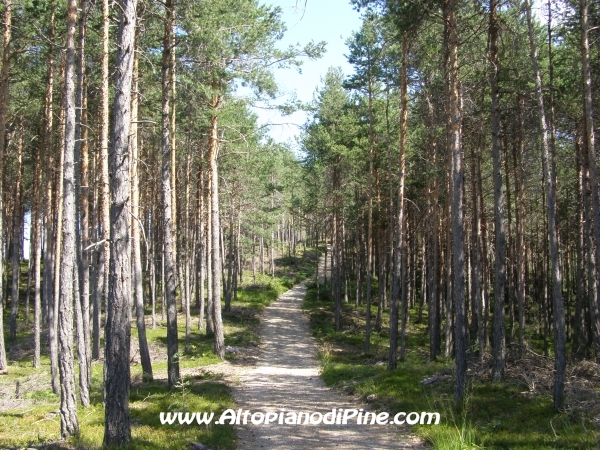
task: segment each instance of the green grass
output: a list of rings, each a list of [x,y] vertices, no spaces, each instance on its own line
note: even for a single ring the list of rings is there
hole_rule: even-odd
[[[600,427],[592,422],[590,417],[575,413],[558,413],[552,409],[551,391],[541,389],[535,394],[530,394],[523,380],[508,378],[501,383],[471,380],[465,401],[460,405],[455,405],[453,399],[453,361],[441,360],[434,362],[428,360],[427,317],[425,313],[422,323],[415,323],[417,311],[411,310],[407,336],[407,354],[404,362],[398,362],[397,370],[387,371],[387,362],[389,341],[387,312],[385,315],[381,332],[372,334],[370,353],[364,353],[364,327],[366,311],[364,306],[357,308],[350,304],[343,304],[342,329],[336,332],[333,325],[333,302],[322,289],[319,296],[320,301],[316,301],[316,290],[313,285],[308,291],[303,307],[309,311],[312,330],[321,347],[322,376],[327,384],[364,398],[375,395],[372,406],[392,413],[418,411],[440,412],[441,425],[416,425],[413,430],[437,449],[594,449],[600,447]],[[434,375],[441,376],[440,381],[423,386],[419,381]],[[373,304],[372,317],[376,315],[377,306]]]
[[[130,398],[130,409],[132,428],[132,441],[127,449],[178,449],[189,448],[190,442],[200,442],[213,448],[229,450],[236,447],[235,431],[231,425],[161,425],[158,413],[172,411],[213,411],[217,417],[225,409],[235,407],[229,389],[217,376],[209,375],[196,369],[220,362],[213,352],[213,339],[197,326],[198,309],[192,309],[192,322],[189,350],[185,351],[185,315],[179,314],[178,325],[180,366],[185,377],[175,391],[169,391],[166,382],[166,326],[159,320],[156,329],[147,328],[147,336],[153,358],[154,382],[142,383],[141,364],[134,363],[131,367],[132,384]],[[50,384],[50,363],[46,347],[42,354],[41,369],[32,368],[32,353],[33,341],[31,329],[23,324],[26,272],[25,265],[22,269],[20,306],[17,339],[13,342],[6,340],[7,349],[17,346],[21,351],[10,353],[8,373],[0,376],[0,406],[6,405],[0,409],[0,448],[38,446],[54,442],[54,448],[101,449],[104,430],[104,411],[102,402],[103,380],[103,362],[93,362],[92,369],[91,405],[85,409],[78,405],[80,435],[59,443],[60,419],[58,413],[60,398],[52,392]],[[254,285],[251,273],[247,271],[238,291],[238,300],[232,303],[232,312],[223,312],[226,345],[245,346],[251,341],[258,341],[257,329],[260,311],[293,285],[312,273],[315,257],[301,259],[296,262],[288,258],[276,260],[277,269],[274,277],[258,274]],[[4,314],[4,329],[8,330],[10,314]],[[131,334],[132,339],[137,339],[137,331],[133,320]],[[16,384],[19,383],[20,399],[15,400]]]

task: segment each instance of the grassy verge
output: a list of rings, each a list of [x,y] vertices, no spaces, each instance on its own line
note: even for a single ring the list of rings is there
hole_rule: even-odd
[[[312,329],[321,346],[322,376],[327,384],[369,400],[375,407],[391,413],[421,411],[440,412],[441,418],[440,425],[416,425],[412,430],[438,449],[594,449],[600,447],[600,432],[598,412],[584,412],[574,407],[578,400],[571,395],[566,412],[558,413],[553,410],[550,386],[532,386],[531,377],[534,372],[551,371],[551,364],[533,359],[526,365],[520,360],[508,364],[506,382],[490,383],[491,364],[470,362],[468,395],[462,405],[455,405],[453,399],[453,361],[441,360],[434,362],[428,360],[427,314],[420,323],[414,323],[418,312],[411,310],[407,336],[407,354],[404,362],[399,362],[397,370],[387,371],[389,336],[389,321],[385,313],[382,331],[372,333],[370,353],[364,353],[364,320],[366,312],[365,306],[343,305],[342,329],[336,332],[334,328],[333,304],[327,293],[322,289],[317,302],[316,287],[309,288],[303,307],[309,311]],[[600,391],[596,381],[588,392],[597,398]],[[420,384],[424,379],[435,379],[431,384]],[[373,306],[372,317],[376,315],[376,305]]]
[[[208,375],[199,368],[220,362],[212,352],[212,338],[198,328],[198,310],[194,308],[189,350],[185,351],[185,316],[180,314],[178,318],[180,365],[183,374],[181,384],[173,391],[169,391],[166,382],[166,328],[158,313],[159,324],[154,330],[147,326],[147,335],[152,358],[155,381],[142,384],[142,373],[138,355],[132,350],[132,383],[130,399],[132,438],[130,449],[178,449],[189,448],[191,442],[200,442],[216,449],[234,449],[236,445],[235,431],[228,425],[161,425],[159,418],[160,411],[213,411],[217,417],[224,410],[235,406],[228,388],[217,376]],[[104,429],[104,412],[102,400],[103,362],[93,362],[92,377],[91,405],[86,409],[79,407],[80,436],[64,441],[58,441],[60,426],[59,408],[60,398],[51,392],[49,354],[42,354],[42,368],[32,369],[33,339],[30,328],[23,324],[23,302],[20,303],[19,328],[16,342],[6,341],[9,361],[8,374],[0,375],[0,448],[22,448],[26,447],[68,449],[96,449],[101,447]],[[255,281],[251,273],[246,275],[237,292],[237,301],[233,302],[231,312],[223,314],[226,345],[244,347],[251,341],[258,341],[257,329],[260,311],[277,299],[279,295],[310,274],[315,260],[314,256],[297,262],[287,258],[278,260],[275,277],[257,274]],[[138,339],[134,321],[132,325],[132,341]],[[9,316],[5,314],[4,330],[8,329]]]

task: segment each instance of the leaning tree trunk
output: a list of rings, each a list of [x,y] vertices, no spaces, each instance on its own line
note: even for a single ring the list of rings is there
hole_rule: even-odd
[[[59,368],[61,388],[60,416],[61,420],[61,436],[64,438],[70,435],[78,434],[79,428],[77,413],[74,366],[73,361],[73,316],[74,290],[76,279],[75,198],[75,94],[74,77],[75,55],[75,32],[77,13],[77,0],[69,0],[68,13],[65,79],[65,117],[64,150],[63,197],[62,234],[62,256],[60,268],[60,285],[58,333]]]
[[[130,144],[132,74],[135,49],[135,33],[137,0],[120,0],[120,15],[117,48],[115,91],[110,159],[111,179],[111,219],[110,236],[111,254],[109,268],[110,272],[106,323],[105,330],[105,429],[103,446],[127,445],[131,439],[129,408],[130,378],[130,348],[131,250],[129,227],[131,219],[130,198],[129,148]]]
[[[526,0],[526,8],[531,55],[536,89],[536,97],[538,105],[539,124],[542,136],[542,155],[548,224],[550,261],[551,267],[554,321],[554,336],[555,366],[553,404],[555,409],[562,407],[564,400],[564,390],[566,362],[565,321],[562,294],[562,276],[559,260],[558,237],[556,219],[556,178],[552,170],[553,154],[550,150],[549,136],[546,118],[542,86],[536,46],[531,8],[531,0]]]

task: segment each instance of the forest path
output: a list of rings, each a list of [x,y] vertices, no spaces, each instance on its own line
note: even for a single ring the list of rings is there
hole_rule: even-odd
[[[320,377],[316,342],[310,332],[308,319],[303,313],[301,305],[306,293],[306,286],[304,282],[286,292],[275,302],[265,309],[260,326],[261,345],[258,359],[255,367],[237,367],[225,375],[233,389],[233,397],[238,407],[253,412],[284,411],[329,413],[334,408],[352,409],[367,408],[351,397],[345,396],[328,388]],[[253,425],[248,415],[247,425],[237,425],[238,449],[326,449],[330,448],[347,449],[425,449],[418,439],[409,434],[409,428],[395,425],[357,425],[355,419],[349,419],[347,425],[280,425],[276,423]]]

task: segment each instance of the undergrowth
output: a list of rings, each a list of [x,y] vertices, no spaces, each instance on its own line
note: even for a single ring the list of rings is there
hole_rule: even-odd
[[[192,308],[192,323],[189,349],[185,351],[185,315],[178,314],[179,358],[182,375],[181,381],[173,391],[169,391],[166,381],[166,324],[157,308],[157,327],[153,330],[147,319],[147,334],[151,355],[155,381],[143,384],[137,344],[132,346],[130,410],[132,431],[132,440],[127,449],[169,449],[178,450],[190,447],[190,442],[200,442],[212,448],[230,450],[236,447],[235,431],[231,425],[161,425],[159,418],[159,412],[180,411],[213,411],[217,417],[225,409],[235,407],[229,390],[219,377],[205,373],[200,368],[220,362],[213,352],[213,338],[198,328],[198,308]],[[62,449],[101,449],[104,430],[103,387],[103,361],[93,361],[92,369],[91,405],[87,408],[78,407],[80,435],[64,441],[59,441],[60,419],[58,412],[60,398],[52,392],[50,381],[50,364],[46,346],[42,355],[41,367],[35,370],[32,366],[33,338],[30,327],[25,326],[23,306],[24,288],[21,292],[17,340],[6,342],[9,361],[8,373],[0,376],[0,448],[23,448],[28,447]],[[255,283],[251,273],[247,271],[237,293],[237,301],[232,302],[232,311],[223,313],[226,345],[243,347],[258,339],[257,330],[260,311],[277,299],[279,295],[310,274],[317,258],[314,252],[297,261],[287,258],[277,260],[275,277],[257,274]],[[134,319],[131,332],[132,342],[138,338]],[[4,330],[8,329],[8,315],[4,315]],[[152,313],[148,305],[147,317]],[[237,358],[234,354],[226,358]]]
[[[523,359],[508,362],[505,381],[496,384],[489,381],[491,362],[486,359],[482,364],[474,360],[469,360],[468,385],[466,400],[457,406],[453,400],[454,382],[454,362],[440,358],[436,361],[429,361],[429,340],[427,332],[427,315],[425,310],[420,324],[416,320],[418,310],[411,309],[407,332],[407,353],[404,361],[398,361],[397,369],[388,372],[389,326],[388,316],[385,312],[381,331],[372,333],[370,353],[364,352],[366,307],[344,302],[341,330],[335,332],[333,302],[322,284],[318,301],[315,285],[310,286],[303,307],[308,311],[312,330],[321,347],[320,357],[323,379],[329,385],[370,402],[374,408],[385,410],[391,413],[417,411],[440,412],[441,419],[440,425],[415,425],[412,430],[436,449],[594,449],[600,447],[600,428],[592,415],[569,407],[563,412],[556,412],[552,407],[552,393],[550,387],[541,383],[532,390],[530,379],[540,371],[540,360],[523,367]],[[373,304],[371,323],[375,323],[377,305]],[[423,380],[433,380],[430,384],[422,384]],[[598,388],[596,383],[593,393],[598,394]]]

